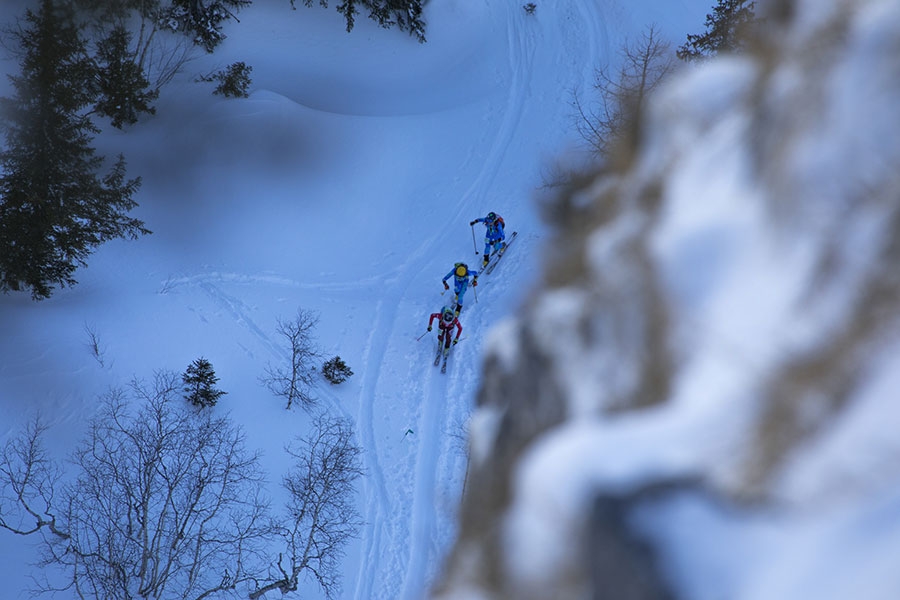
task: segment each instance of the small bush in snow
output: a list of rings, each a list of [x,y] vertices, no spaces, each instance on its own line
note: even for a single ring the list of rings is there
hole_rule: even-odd
[[[340,384],[354,374],[349,367],[338,355],[323,363],[322,371],[324,376],[333,384]]]

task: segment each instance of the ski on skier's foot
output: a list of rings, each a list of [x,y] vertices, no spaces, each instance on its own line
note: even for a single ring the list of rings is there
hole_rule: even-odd
[[[434,361],[434,366],[436,366],[439,364],[442,354],[442,344],[440,344],[439,343],[437,352]]]
[[[443,361],[441,367],[441,373],[446,373],[447,365],[447,360],[449,355],[449,351],[448,353],[444,354]]]
[[[502,253],[498,253],[492,256],[486,267],[484,267],[483,272],[484,274],[488,274],[492,273],[497,264],[506,252],[512,242],[516,239],[517,235],[517,231],[514,231],[506,242],[505,246]]]

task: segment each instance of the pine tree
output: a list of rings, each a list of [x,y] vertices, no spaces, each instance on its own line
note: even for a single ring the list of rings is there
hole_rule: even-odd
[[[6,143],[0,157],[0,291],[29,290],[35,300],[49,297],[56,285],[63,286],[76,284],[73,274],[95,247],[108,240],[149,233],[142,222],[125,214],[137,204],[131,199],[140,184],[139,179],[125,180],[125,159],[120,156],[106,176],[97,175],[104,161],[90,144],[97,130],[86,114],[96,95],[93,85],[96,72],[70,12],[50,0],[41,0],[38,12],[26,11],[26,26],[16,34],[23,53],[21,73],[11,78],[15,93],[14,98],[0,98],[0,112]]]
[[[333,384],[339,384],[347,380],[353,373],[349,366],[337,355],[323,364],[322,371],[325,378]]]
[[[137,122],[139,113],[155,114],[155,109],[151,104],[158,96],[158,90],[147,89],[151,86],[139,64],[135,62],[130,49],[132,34],[120,25],[113,28],[106,38],[99,42],[97,48],[98,73],[97,77],[99,98],[94,107],[98,114],[110,117],[112,125],[117,128]]]
[[[701,35],[688,34],[686,43],[679,48],[677,52],[678,57],[683,60],[694,60],[715,55],[721,52],[733,52],[740,51],[743,46],[743,35],[749,26],[757,21],[754,10],[756,4],[754,0],[718,0],[718,4],[713,9],[713,13],[706,15],[706,32]]]
[[[219,397],[227,393],[214,387],[219,379],[215,374],[213,367],[209,361],[202,357],[193,361],[182,376],[184,397],[196,406],[202,407],[215,406]]]

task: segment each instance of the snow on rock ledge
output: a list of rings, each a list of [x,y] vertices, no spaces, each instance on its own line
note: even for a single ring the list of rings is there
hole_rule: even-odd
[[[593,223],[551,269],[562,276],[530,302],[513,331],[519,348],[488,354],[477,414],[489,414],[491,427],[472,430],[480,460],[472,464],[460,518],[460,535],[433,598],[620,598],[638,600],[677,597],[696,599],[897,598],[897,574],[883,557],[900,555],[898,403],[900,278],[900,4],[893,0],[797,0],[773,3],[765,38],[741,57],[716,59],[679,75],[656,98],[642,125],[643,135],[623,172],[599,174],[570,200],[559,226],[576,221]]]

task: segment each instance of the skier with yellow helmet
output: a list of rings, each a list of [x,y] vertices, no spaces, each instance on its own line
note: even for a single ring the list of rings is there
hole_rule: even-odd
[[[455,313],[458,316],[462,309],[463,297],[468,287],[470,276],[472,279],[472,286],[476,287],[479,273],[470,269],[465,263],[458,262],[454,264],[453,269],[444,276],[442,280],[445,290],[451,289],[447,282],[452,276],[454,280],[454,300],[456,304]]]

